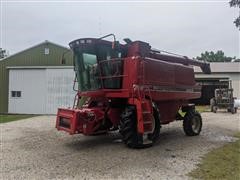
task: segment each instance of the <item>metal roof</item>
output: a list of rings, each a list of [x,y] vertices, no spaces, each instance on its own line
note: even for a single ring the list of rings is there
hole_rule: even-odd
[[[73,69],[73,66],[8,66],[5,68],[10,69]]]
[[[213,73],[240,73],[240,62],[218,62],[214,63],[210,63],[211,71]],[[195,67],[194,65],[194,72],[197,73],[202,73],[201,69],[199,67]]]

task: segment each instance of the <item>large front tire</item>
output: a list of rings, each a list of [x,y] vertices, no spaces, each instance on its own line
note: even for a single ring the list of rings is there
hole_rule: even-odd
[[[200,114],[196,111],[192,109],[193,110],[189,110],[184,117],[183,123],[183,127],[184,131],[187,136],[195,136],[200,134],[202,127],[202,118]]]
[[[153,133],[147,135],[147,143],[144,143],[143,136],[143,135],[138,133],[137,130],[137,121],[136,108],[133,106],[127,106],[122,114],[122,117],[120,121],[120,131],[119,131],[122,136],[123,141],[128,147],[133,148],[144,148],[152,146],[154,142],[158,139],[160,131],[160,121],[159,116],[160,115],[156,116],[157,113],[154,109],[154,113],[155,125]]]

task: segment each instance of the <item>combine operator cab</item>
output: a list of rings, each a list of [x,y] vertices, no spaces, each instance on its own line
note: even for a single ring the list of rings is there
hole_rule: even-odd
[[[115,35],[111,34],[98,39],[94,38],[85,38],[72,41],[70,45],[74,55],[73,59],[77,85],[75,102],[72,109],[67,109],[59,108],[57,116],[56,128],[67,132],[70,134],[76,134],[81,133],[85,135],[90,135],[102,133],[118,129],[122,136],[124,143],[129,147],[137,148],[142,147],[147,147],[153,144],[159,136],[161,125],[167,124],[175,120],[184,120],[184,130],[187,135],[197,135],[201,132],[202,123],[200,114],[195,111],[194,105],[188,104],[188,100],[200,97],[201,87],[195,83],[192,65],[200,66],[205,73],[209,73],[210,69],[209,64],[192,60],[186,57],[177,55],[169,55],[160,51],[152,50],[150,45],[144,42],[138,41],[125,40],[126,44],[121,44],[115,41]],[[102,39],[109,36],[114,36],[114,42],[107,41]],[[179,110],[186,112],[184,117],[180,115]]]
[[[74,55],[74,65],[77,78],[79,86],[79,90],[82,92],[92,91],[96,91],[100,89],[120,89],[121,87],[122,78],[121,76],[123,69],[122,65],[122,61],[124,56],[124,50],[116,42],[112,43],[103,40],[95,39],[79,39],[81,40],[74,41],[70,43],[70,47],[73,49]]]
[[[63,130],[68,132],[71,134],[82,133],[86,135],[100,133],[109,129],[109,128],[113,128],[113,124],[110,120],[106,119],[106,112],[109,107],[110,99],[106,98],[106,91],[107,89],[113,92],[121,93],[120,89],[122,88],[123,68],[123,58],[126,57],[126,49],[116,41],[111,42],[100,39],[90,38],[84,38],[73,41],[69,44],[74,54],[74,69],[76,76],[76,81],[78,85],[77,91],[74,84],[74,88],[77,92],[73,107],[73,109],[63,109],[59,108],[58,113],[56,126],[58,130]],[[114,113],[112,109],[109,113]],[[116,128],[117,124],[115,124]]]

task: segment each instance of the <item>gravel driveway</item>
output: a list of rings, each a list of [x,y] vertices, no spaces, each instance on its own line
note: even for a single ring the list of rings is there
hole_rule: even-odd
[[[217,114],[211,113],[202,113],[203,119],[203,129],[201,135],[196,137],[188,137],[184,135],[182,128],[182,122],[175,122],[162,127],[159,141],[151,148],[139,150],[129,149],[122,144],[117,133],[99,136],[94,136],[88,137],[80,135],[71,136],[63,132],[58,132],[55,128],[55,116],[44,116],[36,117],[9,123],[1,124],[1,171],[2,179],[107,179],[111,179],[115,178],[124,179],[186,179],[186,174],[192,170],[200,160],[201,156],[209,151],[226,143],[235,140],[232,136],[236,131],[239,131],[240,113],[234,115],[223,112],[218,112]]]

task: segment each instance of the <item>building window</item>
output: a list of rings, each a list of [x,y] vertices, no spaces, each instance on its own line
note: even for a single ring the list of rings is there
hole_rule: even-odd
[[[45,48],[44,53],[46,55],[50,54],[49,53],[49,48]]]
[[[11,91],[11,97],[21,97],[21,91]]]

